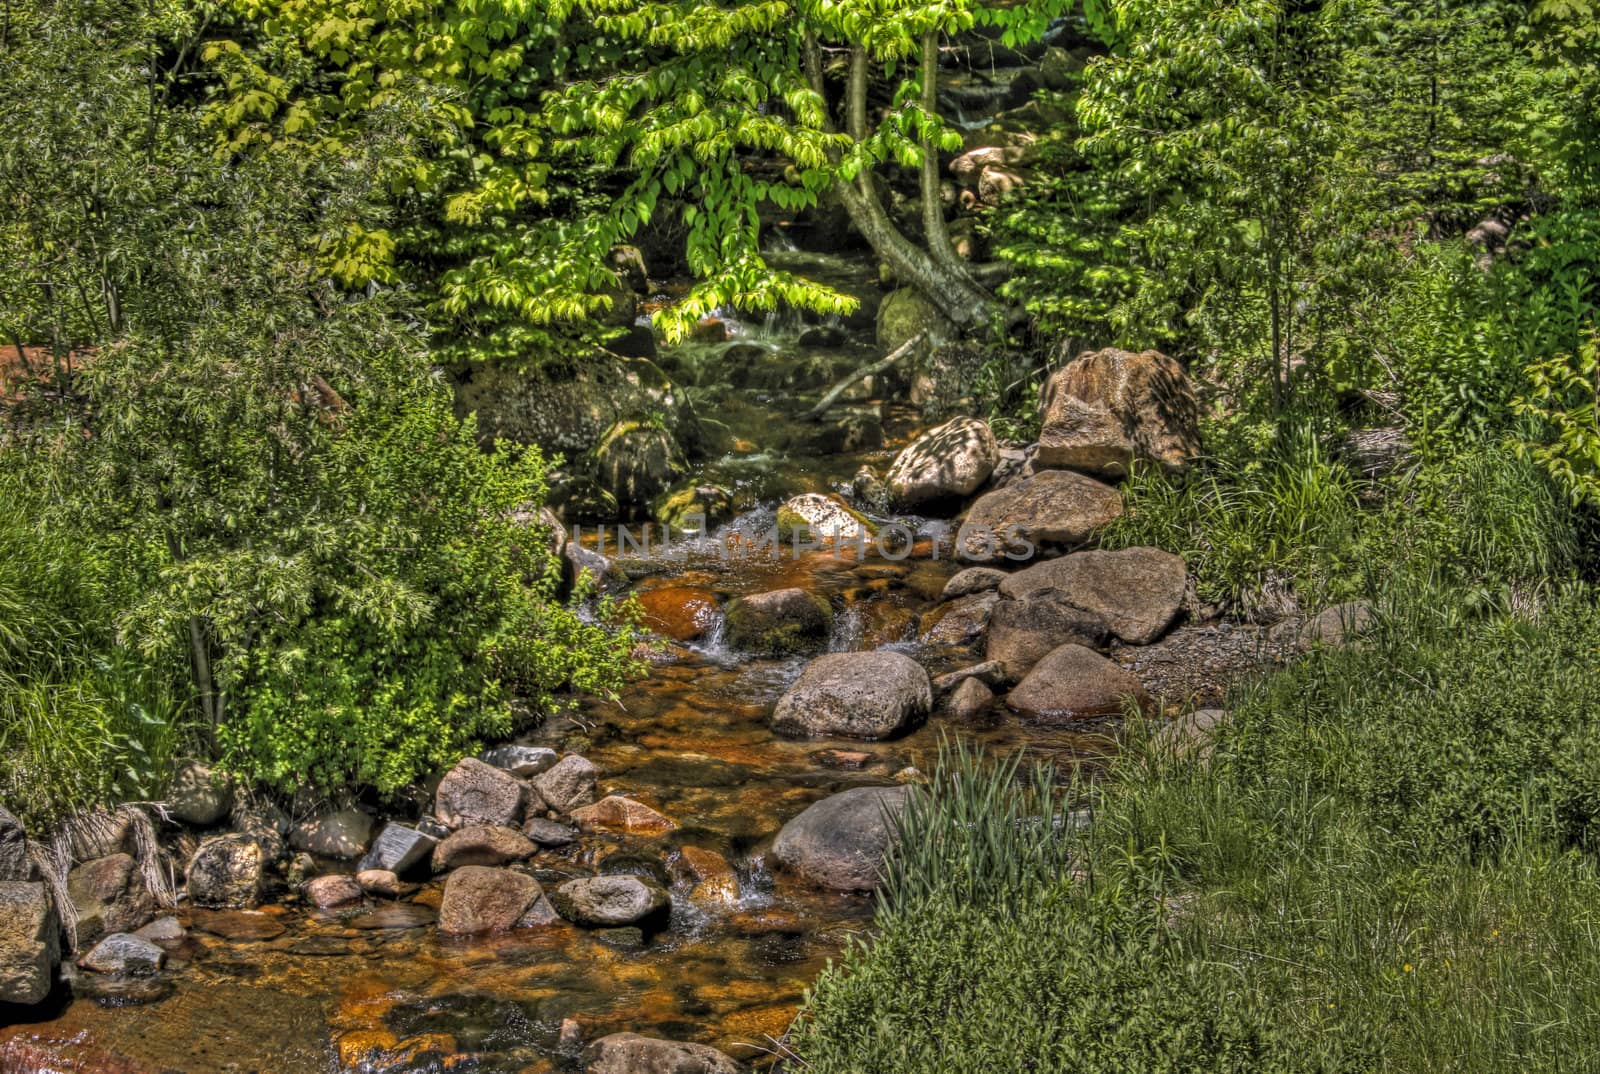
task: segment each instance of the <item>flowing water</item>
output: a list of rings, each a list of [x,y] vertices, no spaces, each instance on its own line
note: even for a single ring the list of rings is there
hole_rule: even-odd
[[[664,838],[588,835],[569,848],[541,852],[533,864],[545,885],[601,871],[650,873],[674,884],[671,924],[651,937],[626,930],[592,932],[564,925],[467,940],[446,939],[432,926],[441,888],[433,883],[409,900],[329,914],[283,905],[255,913],[192,914],[190,935],[159,982],[128,995],[76,1000],[46,1020],[9,1029],[10,1051],[0,1047],[0,1074],[13,1070],[256,1072],[475,1070],[510,1073],[574,1069],[574,1041],[562,1037],[563,1021],[574,1020],[585,1039],[624,1030],[712,1043],[743,1059],[764,1060],[819,972],[871,926],[871,898],[811,891],[770,868],[767,847],[783,822],[825,795],[853,786],[892,783],[908,766],[929,771],[943,736],[1005,752],[1022,747],[1065,764],[1099,752],[1099,740],[1066,731],[1022,726],[1002,711],[961,724],[938,716],[907,737],[880,743],[779,738],[766,727],[771,706],[803,667],[804,659],[752,660],[726,651],[715,628],[703,641],[656,651],[649,676],[629,686],[616,704],[596,701],[524,738],[585,754],[602,772],[600,791],[637,798],[673,818],[680,826]],[[759,532],[784,494],[838,489],[863,462],[882,468],[917,429],[917,416],[858,400],[855,418],[882,426],[886,438],[835,450],[796,416],[836,373],[875,354],[863,332],[848,332],[830,348],[799,348],[797,322],[733,325],[730,343],[688,345],[662,361],[700,384],[700,412],[729,426],[733,448],[704,468],[703,478],[730,485],[746,512],[722,533]],[[892,645],[922,660],[934,674],[973,662],[971,652],[920,645],[916,624],[957,568],[923,540],[911,559],[816,552],[724,557],[713,539],[678,560],[632,564],[635,590],[692,588],[725,603],[739,594],[793,585],[826,595],[836,609],[835,649]],[[697,901],[670,867],[682,846],[715,851],[736,868],[738,881],[720,900]],[[737,345],[760,347],[759,372],[826,369],[785,387],[782,376],[741,388],[714,385],[719,361]],[[862,285],[861,269],[833,265],[841,286]],[[928,534],[938,526],[908,518],[907,525]]]

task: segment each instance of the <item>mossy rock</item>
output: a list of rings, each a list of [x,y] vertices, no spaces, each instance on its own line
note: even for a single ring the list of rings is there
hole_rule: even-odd
[[[821,651],[827,648],[832,626],[832,609],[825,597],[798,588],[792,588],[748,595],[729,604],[725,614],[725,635],[730,646],[741,651],[767,656],[782,656]]]
[[[778,508],[776,519],[776,528],[779,539],[789,543],[797,538],[832,539],[849,542],[874,536],[878,527],[865,516],[836,497],[813,493],[792,497]]]
[[[688,484],[669,491],[658,498],[653,508],[653,517],[657,522],[673,531],[690,532],[703,528],[708,529],[731,517],[733,510],[733,494],[722,486],[710,484]]]

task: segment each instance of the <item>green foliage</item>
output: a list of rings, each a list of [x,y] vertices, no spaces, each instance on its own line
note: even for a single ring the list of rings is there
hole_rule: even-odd
[[[27,193],[4,245],[4,294],[44,290],[59,301],[6,307],[6,326],[16,337],[52,339],[79,367],[33,385],[5,459],[27,486],[50,490],[28,504],[41,542],[73,542],[107,577],[108,598],[86,609],[74,629],[113,639],[134,673],[183,679],[203,737],[242,775],[286,791],[303,785],[330,793],[365,784],[387,793],[512,725],[507,703],[515,693],[534,714],[554,707],[571,689],[609,691],[631,667],[629,630],[605,633],[556,600],[559,570],[545,533],[517,522],[544,496],[543,461],[536,450],[481,449],[472,423],[453,416],[450,387],[429,360],[406,292],[375,287],[351,296],[326,279],[326,237],[380,224],[385,163],[414,151],[404,125],[338,154],[218,156],[189,107],[165,102],[144,65],[166,31],[135,6],[86,3],[57,6],[22,45],[0,51],[0,100],[9,119],[0,132],[0,185]],[[80,84],[99,105],[93,129],[60,114],[61,79]],[[92,698],[82,695],[38,726],[83,724]],[[25,775],[29,785],[51,776],[44,766]]]
[[[1531,456],[1568,494],[1573,502],[1600,506],[1600,337],[1592,337],[1575,356],[1561,356],[1532,364],[1526,372],[1532,385],[1527,395],[1517,400],[1517,411],[1546,429],[1543,439],[1526,445]]]

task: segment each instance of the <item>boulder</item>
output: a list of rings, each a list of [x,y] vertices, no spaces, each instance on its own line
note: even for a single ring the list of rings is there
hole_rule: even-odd
[[[641,625],[671,640],[682,642],[698,640],[712,630],[720,616],[720,606],[716,594],[708,588],[697,586],[669,586],[645,591],[635,594],[641,610]]]
[[[177,770],[167,797],[167,807],[169,815],[182,822],[201,827],[211,826],[227,816],[233,805],[232,785],[224,776],[198,761],[190,761]]]
[[[391,899],[399,898],[405,892],[406,887],[395,872],[384,869],[363,869],[355,874],[355,880],[363,893],[374,896]]]
[[[583,829],[599,829],[624,832],[637,835],[658,836],[677,829],[679,825],[670,818],[642,803],[622,796],[610,795],[593,804],[571,810],[571,819]]]
[[[535,778],[532,784],[548,807],[563,814],[594,801],[599,771],[587,759],[575,754],[569,754],[548,771]]]
[[[886,296],[879,307],[876,323],[876,339],[880,352],[887,356],[920,333],[927,331],[933,343],[956,339],[960,333],[949,319],[916,289],[903,286]]]
[[[123,932],[118,932],[105,937],[77,962],[80,967],[97,973],[145,976],[157,973],[165,962],[165,952],[151,941]]]
[[[986,146],[971,149],[952,160],[949,166],[950,174],[964,186],[977,188],[984,170],[991,168],[1016,168],[1030,165],[1038,154],[1031,140],[1018,139],[1013,144]]]
[[[974,678],[991,687],[1001,686],[1009,680],[1004,664],[998,661],[985,661],[932,678],[932,684],[936,693],[942,694],[954,689],[967,679]]]
[[[734,495],[727,487],[711,484],[690,484],[670,491],[659,497],[653,506],[653,516],[657,522],[675,532],[704,533],[732,516],[734,512]]]
[[[953,718],[960,719],[970,718],[986,709],[993,701],[995,695],[983,681],[976,677],[970,677],[961,681],[944,701],[943,706],[945,713]]]
[[[569,845],[577,840],[579,833],[577,829],[566,824],[540,817],[533,817],[524,822],[522,834],[540,847],[555,848]]]
[[[371,841],[374,822],[370,815],[358,809],[348,808],[318,816],[294,829],[290,837],[291,846],[295,849],[323,857],[342,860],[358,858],[365,852]]]
[[[833,619],[831,607],[825,598],[797,587],[747,595],[732,602],[725,613],[725,634],[729,645],[735,649],[760,655],[779,656],[823,650],[827,646]]]
[[[211,838],[202,842],[189,861],[186,872],[188,900],[197,906],[217,908],[245,908],[254,906],[258,901],[262,884],[263,852],[260,844],[249,836],[236,834]]]
[[[1008,576],[1007,572],[995,568],[985,567],[969,567],[960,571],[948,580],[941,595],[941,600],[948,601],[973,594],[997,589]]]
[[[708,1046],[640,1036],[632,1033],[616,1033],[596,1040],[583,1052],[584,1074],[739,1074],[744,1068],[726,1054]]]
[[[538,881],[531,876],[511,870],[478,866],[466,866],[452,872],[447,880],[439,908],[438,925],[441,932],[462,935],[554,924],[556,916]]]
[[[1049,377],[1042,394],[1042,426],[1034,463],[1037,468],[1061,467],[1114,478],[1128,473],[1134,459],[1147,461],[1173,473],[1185,470],[1201,448],[1198,424],[1199,408],[1194,385],[1179,363],[1154,350],[1137,353],[1111,348],[1081,354]]]
[[[269,799],[256,798],[235,803],[232,813],[232,824],[237,833],[245,835],[257,842],[262,850],[264,864],[273,862],[282,857],[287,848],[289,836],[294,826],[288,814]]]
[[[0,806],[0,882],[23,882],[32,878],[33,868],[27,856],[25,831],[20,820]]]
[[[773,844],[774,857],[784,867],[814,885],[838,891],[867,891],[877,887],[881,862],[894,836],[890,821],[905,807],[907,787],[860,787],[835,794],[812,805],[783,826]]]
[[[776,704],[771,720],[774,731],[799,735],[837,735],[870,739],[884,738],[918,724],[932,709],[932,692],[928,674],[917,662],[900,653],[882,650],[828,654],[813,660]]]
[[[1077,644],[1065,644],[1046,655],[1006,697],[1006,705],[1021,716],[1052,720],[1089,718],[1119,714],[1130,698],[1142,707],[1150,703],[1147,694],[1136,676],[1092,650]]]
[[[1342,648],[1369,631],[1376,625],[1376,616],[1370,603],[1366,601],[1354,601],[1328,607],[1304,623],[1298,632],[1297,645],[1304,652],[1317,647]]]
[[[651,880],[631,875],[613,875],[571,880],[562,884],[551,893],[551,901],[562,917],[577,924],[589,927],[612,927],[632,925],[657,916],[669,906],[670,899],[666,891]]]
[[[37,882],[0,881],[0,1004],[34,1005],[46,999],[52,989],[55,969],[59,958],[59,921],[45,885]]]
[[[1017,600],[1050,599],[1090,612],[1102,620],[1115,636],[1131,644],[1150,644],[1165,633],[1177,617],[1185,596],[1187,569],[1183,558],[1156,548],[1142,547],[1113,551],[1087,551],[1035,564],[1009,577],[1000,585],[1001,596]]]
[[[1060,646],[1070,643],[1086,646],[1098,646],[1105,641],[1107,630],[1104,621],[1094,614],[1046,597],[1036,599],[999,601],[990,616],[985,642],[985,661],[1002,664],[1008,681],[1014,683],[1023,677],[1045,656]]]
[[[965,497],[978,489],[993,471],[999,460],[998,444],[985,421],[960,416],[917,438],[896,457],[887,475],[887,484],[892,501],[902,509]]]
[[[436,838],[404,824],[389,822],[382,830],[369,851],[359,862],[358,871],[383,870],[403,875],[429,859],[438,842]]]
[[[352,876],[340,874],[330,874],[317,877],[307,881],[303,887],[303,894],[310,904],[319,908],[326,909],[347,905],[361,901],[363,894],[363,890],[358,880]]]
[[[684,846],[672,863],[671,870],[674,880],[690,887],[690,897],[693,902],[729,906],[737,904],[740,893],[737,873],[723,856],[715,851],[693,846]]]
[[[473,825],[514,825],[522,814],[524,786],[509,773],[475,758],[465,758],[450,770],[441,781],[435,793],[435,814],[448,828],[457,829]]]
[[[569,542],[563,552],[563,579],[564,591],[569,593],[581,586],[600,593],[614,593],[625,587],[629,581],[627,575],[610,557],[575,542]],[[614,512],[610,517],[616,517]]]
[[[776,518],[777,536],[783,542],[852,543],[868,539],[873,532],[873,526],[868,520],[836,497],[815,493],[806,493],[789,499],[778,508]]]
[[[91,943],[104,934],[131,931],[148,922],[155,914],[155,901],[145,889],[134,859],[126,854],[118,853],[83,863],[70,871],[67,878],[67,892],[77,915],[77,937],[80,944]]]
[[[472,825],[456,831],[440,842],[433,855],[433,868],[435,872],[443,872],[463,866],[502,866],[531,857],[537,849],[533,842],[515,829],[491,825]]]
[[[987,625],[993,609],[999,601],[999,595],[991,590],[972,593],[941,604],[923,615],[918,625],[919,634],[923,643],[930,645],[965,645],[980,636]]]
[[[1066,470],[1045,470],[984,495],[973,504],[957,536],[956,554],[966,561],[984,563],[1005,559],[1020,561],[1031,559],[1043,546],[1077,546],[1086,542],[1096,531],[1120,517],[1124,508],[1118,491],[1091,478]]]
[[[135,931],[133,935],[145,940],[157,943],[176,943],[182,941],[187,935],[187,931],[176,916],[166,915],[147,924]]]
[[[513,776],[523,779],[538,775],[552,767],[559,761],[560,754],[552,748],[521,745],[500,745],[484,751],[479,758],[485,763],[508,772]]]
[[[681,449],[669,430],[653,422],[629,419],[617,423],[606,431],[594,450],[593,467],[599,485],[611,494],[625,515],[636,515],[669,489],[687,468]]]

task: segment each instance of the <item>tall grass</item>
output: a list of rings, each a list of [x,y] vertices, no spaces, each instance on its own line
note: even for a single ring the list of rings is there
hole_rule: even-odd
[[[994,766],[961,754],[946,758],[927,800],[903,816],[906,843],[895,860],[875,943],[858,947],[820,980],[793,1035],[793,1049],[816,1072],[1017,1071],[1488,1072],[1600,1070],[1600,872],[1592,849],[1600,810],[1599,606],[1594,590],[1570,589],[1548,595],[1535,618],[1456,607],[1437,589],[1403,594],[1378,634],[1361,648],[1321,652],[1234,697],[1234,719],[1211,753],[1175,757],[1133,741],[1108,780],[1094,784],[1092,825],[1024,822],[1067,813],[1060,795],[1090,793],[1017,778],[1016,761]]]

